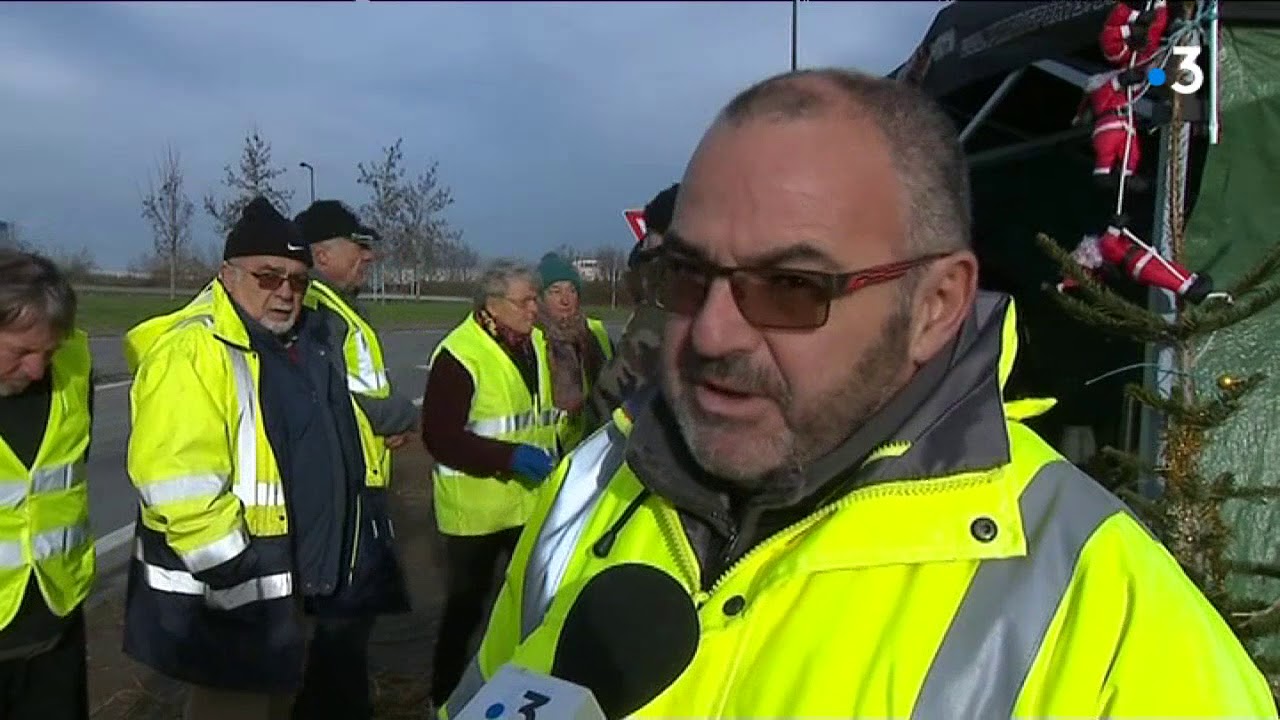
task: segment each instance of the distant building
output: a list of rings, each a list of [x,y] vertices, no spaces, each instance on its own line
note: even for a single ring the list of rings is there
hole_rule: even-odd
[[[578,272],[584,282],[597,282],[604,279],[600,264],[598,260],[593,258],[580,258],[573,261],[572,264]]]

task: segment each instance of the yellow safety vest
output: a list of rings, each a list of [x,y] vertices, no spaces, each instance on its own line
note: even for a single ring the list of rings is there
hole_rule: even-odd
[[[912,424],[920,434],[881,446],[858,471],[862,486],[759,544],[712,583],[705,582],[675,507],[644,489],[620,452],[631,426],[624,411],[570,455],[550,480],[519,542],[479,653],[442,712],[452,717],[505,662],[548,673],[568,610],[588,579],[615,563],[639,562],[660,568],[685,585],[700,617],[700,643],[690,667],[635,717],[890,717],[937,718],[1175,716],[1277,717],[1268,684],[1223,620],[1167,553],[1115,498],[1061,457],[1019,420],[1042,412],[1052,401],[1001,402],[996,384],[979,379],[998,368],[999,388],[1007,378],[1016,341],[1011,304],[992,308],[987,296],[975,315],[986,320],[958,366],[934,395],[947,394]],[[592,547],[608,533],[615,541],[603,551]]]
[[[132,431],[128,449],[128,471],[141,500],[137,555],[145,586],[156,592],[203,596],[211,607],[226,609],[291,596],[293,589],[285,495],[274,453],[266,437],[258,393],[260,358],[250,348],[249,334],[221,284],[216,280],[183,309],[140,323],[125,336],[125,355],[135,379],[131,388]],[[231,589],[212,589],[191,575],[235,558],[251,544],[258,546],[261,575]]]
[[[447,350],[469,373],[475,389],[466,428],[474,434],[507,442],[533,445],[555,455],[557,415],[550,399],[550,376],[543,344],[533,342],[538,366],[539,387],[536,395],[530,394],[520,372],[507,353],[470,313],[464,321],[447,335],[432,353],[432,362],[442,350]],[[471,476],[437,462],[433,468],[434,505],[438,527],[445,535],[466,536],[484,535],[523,525],[534,507],[537,485],[513,475],[505,478]]]
[[[565,454],[572,450],[582,439],[585,433],[585,414],[581,412],[571,415],[557,409],[557,434],[561,454]],[[603,322],[594,318],[587,318],[587,325],[599,344],[607,362],[613,355],[613,345]],[[533,338],[536,344],[542,346],[544,354],[549,354],[545,332],[535,327]],[[591,386],[584,381],[584,398],[590,395]]]
[[[84,457],[90,440],[91,424],[89,405],[91,360],[87,336],[77,329],[56,350],[51,361],[52,397],[49,415],[41,444],[32,468],[25,467],[0,437],[0,630],[16,617],[32,572],[51,612],[64,617],[85,601],[95,576],[95,547],[89,525],[88,501]]]
[[[311,307],[321,305],[336,313],[347,323],[347,333],[344,343],[344,355],[349,392],[376,398],[387,398],[390,392],[381,346],[375,331],[338,293],[321,281],[313,280],[304,302]],[[375,434],[367,416],[357,403],[352,402],[360,434],[366,470],[365,484],[369,487],[388,487],[391,477],[391,455],[383,437]]]

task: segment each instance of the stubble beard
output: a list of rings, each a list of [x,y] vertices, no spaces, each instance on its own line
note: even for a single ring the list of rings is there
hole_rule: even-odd
[[[801,407],[784,380],[775,373],[753,367],[747,357],[705,359],[688,354],[680,360],[681,369],[676,378],[664,378],[664,391],[686,445],[697,464],[706,472],[741,491],[754,492],[769,484],[773,478],[791,477],[817,459],[829,453],[867,423],[898,389],[898,377],[906,360],[909,345],[910,307],[903,307],[886,319],[876,340],[858,360],[854,368],[836,391],[819,394],[817,401]],[[723,380],[761,393],[777,404],[785,423],[781,432],[764,431],[702,412],[691,396],[692,387],[702,378]]]

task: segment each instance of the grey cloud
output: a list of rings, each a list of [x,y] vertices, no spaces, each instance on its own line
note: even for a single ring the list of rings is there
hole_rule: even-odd
[[[121,267],[151,246],[138,212],[138,191],[165,141],[182,151],[192,197],[217,188],[223,164],[235,161],[243,133],[254,124],[271,140],[277,162],[288,169],[298,208],[305,202],[305,174],[295,168],[300,159],[316,165],[319,193],[360,203],[366,195],[355,182],[355,163],[375,159],[380,147],[403,135],[406,153],[417,166],[434,157],[458,199],[448,215],[482,254],[511,251],[531,257],[562,241],[583,247],[630,241],[620,210],[639,204],[677,177],[709,118],[736,90],[788,66],[789,11],[787,3],[315,3],[224,3],[36,4],[0,4],[0,136],[0,215],[62,245],[91,247],[104,265]],[[812,3],[801,5],[801,65],[846,65],[884,73],[905,58],[932,20],[934,3]],[[217,242],[203,219],[198,240]]]

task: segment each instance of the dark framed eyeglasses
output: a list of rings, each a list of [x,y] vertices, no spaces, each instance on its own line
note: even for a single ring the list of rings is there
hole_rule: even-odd
[[[655,258],[654,271],[655,288],[654,301],[661,308],[684,315],[694,315],[702,308],[713,280],[723,277],[728,280],[735,301],[744,318],[753,326],[762,329],[809,330],[821,327],[828,321],[832,301],[868,287],[901,278],[911,270],[949,254],[935,253],[845,273],[838,273],[766,267],[724,267],[677,252],[662,252]]]

